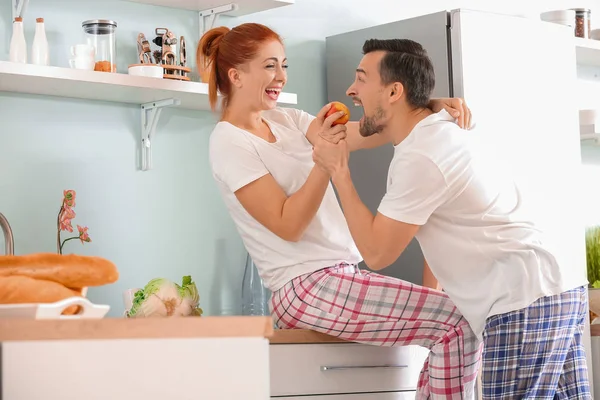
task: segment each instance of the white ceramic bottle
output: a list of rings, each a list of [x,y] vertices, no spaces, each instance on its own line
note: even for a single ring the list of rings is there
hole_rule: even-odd
[[[16,17],[13,23],[13,30],[11,40],[10,42],[9,59],[12,62],[23,63],[27,63],[27,46],[24,34],[23,23],[22,17]]]
[[[44,19],[42,18],[37,18],[34,39],[32,45],[32,63],[38,65],[49,65],[49,52],[48,43],[45,30]]]

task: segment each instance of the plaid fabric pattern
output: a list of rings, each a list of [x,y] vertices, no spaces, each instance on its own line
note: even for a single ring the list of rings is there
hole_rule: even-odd
[[[528,399],[592,399],[589,385],[585,352],[582,342],[582,338],[587,310],[587,288],[581,287],[558,295],[541,298],[527,308],[488,318],[484,334],[484,342],[482,376],[483,399],[501,399],[505,400]]]
[[[271,311],[277,326],[283,329],[309,329],[356,342],[382,346],[420,345],[430,349],[430,354],[420,374],[416,399],[474,399],[474,387],[477,375],[482,343],[476,337],[468,324],[445,293],[412,284],[408,282],[359,269],[352,265],[341,264],[295,278],[271,296]]]

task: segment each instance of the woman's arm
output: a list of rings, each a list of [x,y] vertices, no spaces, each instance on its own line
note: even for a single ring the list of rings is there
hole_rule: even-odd
[[[300,240],[304,232],[314,217],[320,206],[330,181],[330,175],[318,166],[314,165],[306,181],[298,191],[288,197],[270,173],[236,190],[235,194],[238,200],[250,215],[272,232],[284,240],[294,242]],[[328,108],[324,107],[312,122],[313,134],[329,136],[342,135],[347,128],[343,125],[332,126],[333,122],[343,114],[337,113],[325,119]]]
[[[272,232],[286,241],[295,242],[300,240],[304,232],[314,217],[319,208],[328,186],[330,178],[328,174],[315,165],[303,186],[291,196],[287,196],[270,173],[241,188],[235,192],[236,197],[251,216]]]

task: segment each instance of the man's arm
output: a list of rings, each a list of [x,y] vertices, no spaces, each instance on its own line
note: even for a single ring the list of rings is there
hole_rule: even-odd
[[[350,171],[346,170],[333,176],[333,182],[336,187],[348,225],[354,240],[365,262],[370,269],[377,270],[383,269],[391,264],[399,257],[418,231],[419,226],[394,220],[378,213],[375,217],[362,202],[351,180]]]
[[[420,153],[403,154],[401,159],[396,160],[391,171],[393,184],[389,187],[378,209],[378,213],[374,216],[362,202],[353,184],[348,164],[349,153],[346,141],[342,140],[336,145],[321,139],[314,148],[313,157],[315,162],[332,176],[351,234],[365,262],[371,269],[378,270],[386,267],[395,261],[401,254],[422,225],[426,223],[432,213],[447,200],[448,188],[444,177],[436,164],[430,159]]]
[[[337,144],[340,140],[345,139],[348,144],[348,148],[350,152],[362,149],[372,149],[390,143],[386,138],[381,135],[373,135],[369,137],[363,137],[359,131],[360,124],[356,121],[351,121],[346,124],[347,129],[345,134],[331,137],[324,137],[324,139]],[[444,109],[457,119],[457,124],[464,129],[469,129],[471,122],[471,112],[462,98],[441,98],[431,100],[428,106],[433,112],[438,112]],[[315,145],[318,134],[316,125],[311,124],[306,134],[306,136],[310,143]]]

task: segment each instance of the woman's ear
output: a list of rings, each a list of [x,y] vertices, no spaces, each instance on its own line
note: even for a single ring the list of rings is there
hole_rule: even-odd
[[[231,82],[235,87],[240,88],[242,87],[242,84],[239,71],[235,68],[231,68],[228,72],[228,76]]]

